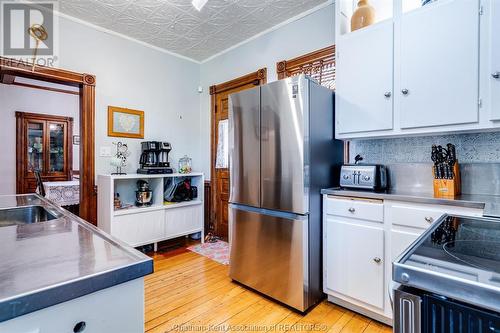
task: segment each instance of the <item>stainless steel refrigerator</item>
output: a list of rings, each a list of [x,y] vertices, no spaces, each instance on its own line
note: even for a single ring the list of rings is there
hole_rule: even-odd
[[[230,95],[229,104],[230,203],[229,207],[230,275],[232,279],[252,288],[300,311],[305,311],[322,298],[322,251],[321,200],[320,189],[336,185],[340,166],[343,158],[343,144],[334,139],[334,95],[332,91],[319,85],[305,76],[301,75]]]

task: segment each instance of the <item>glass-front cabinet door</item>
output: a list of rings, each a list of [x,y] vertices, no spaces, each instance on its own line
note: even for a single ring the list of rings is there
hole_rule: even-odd
[[[44,122],[27,122],[27,170],[30,174],[37,170],[43,173],[44,165]]]
[[[49,153],[48,166],[47,171],[50,173],[60,173],[65,171],[65,159],[66,155],[65,148],[65,124],[61,123],[48,123],[49,149]]]
[[[16,137],[17,145],[16,149],[17,153],[17,162],[16,175],[17,193],[31,193],[35,192],[37,185],[34,172],[39,171],[43,182],[52,181],[62,181],[71,180],[73,155],[72,157],[72,149],[73,119],[69,117],[58,116],[20,112],[16,112],[17,124]]]

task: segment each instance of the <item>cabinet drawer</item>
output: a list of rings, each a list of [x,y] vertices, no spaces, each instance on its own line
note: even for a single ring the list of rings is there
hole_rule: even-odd
[[[372,221],[383,223],[384,215],[383,200],[373,200],[349,198],[345,197],[328,196],[326,200],[325,209],[327,214]]]
[[[393,225],[397,225],[417,228],[426,229],[437,219],[445,213],[471,216],[482,216],[482,210],[469,208],[449,206],[400,203],[395,202],[391,203],[387,202],[387,208],[386,215],[388,219]]]

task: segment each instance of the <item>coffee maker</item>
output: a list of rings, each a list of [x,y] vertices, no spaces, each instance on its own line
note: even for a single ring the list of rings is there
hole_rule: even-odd
[[[172,149],[170,143],[166,142],[159,142],[159,148],[160,152],[158,156],[158,162],[159,166],[164,167],[170,167],[170,164],[168,160],[169,153]]]
[[[140,167],[137,171],[138,174],[168,174],[173,173],[173,169],[170,168],[170,164],[168,160],[168,155],[172,148],[169,142],[146,141],[141,143],[141,148],[142,152],[140,158]]]

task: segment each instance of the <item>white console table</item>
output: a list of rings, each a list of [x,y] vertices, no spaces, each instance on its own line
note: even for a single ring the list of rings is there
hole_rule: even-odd
[[[128,244],[135,247],[153,243],[156,252],[158,242],[178,237],[201,232],[203,242],[204,220],[204,177],[202,173],[149,175],[136,174],[118,175],[98,175],[98,227]],[[199,196],[191,201],[168,204],[164,203],[164,188],[166,183],[173,180],[177,182],[187,177],[191,179],[191,185],[197,187]],[[122,209],[114,209],[114,194],[119,192],[122,203],[127,204],[134,204],[137,187],[136,182],[141,179],[148,181],[153,192],[153,202],[151,206],[145,207],[133,207]]]

